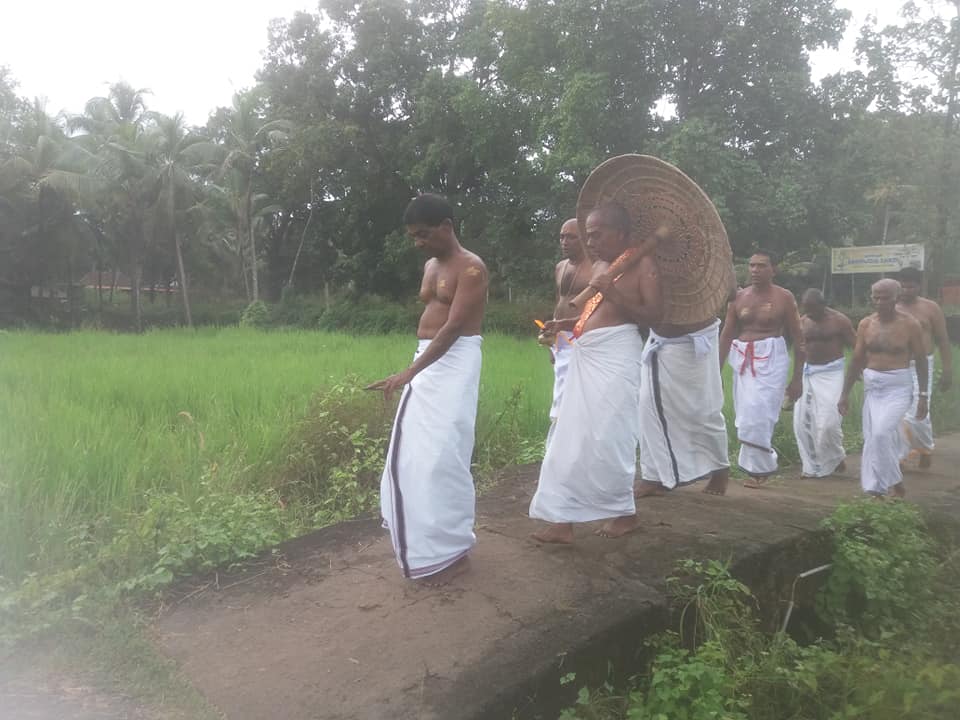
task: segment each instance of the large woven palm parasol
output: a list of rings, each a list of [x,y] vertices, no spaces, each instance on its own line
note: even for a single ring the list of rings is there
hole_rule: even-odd
[[[577,214],[582,238],[587,214],[604,203],[615,202],[625,207],[633,218],[635,240],[646,238],[664,225],[669,231],[669,239],[660,241],[656,252],[664,300],[664,323],[683,325],[702,323],[721,315],[735,282],[731,250],[726,232],[714,205],[697,184],[675,166],[652,156],[629,154],[611,158],[600,165],[590,174],[579,195]]]

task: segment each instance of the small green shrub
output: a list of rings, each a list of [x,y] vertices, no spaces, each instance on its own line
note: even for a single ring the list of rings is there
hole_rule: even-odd
[[[761,632],[754,597],[721,563],[685,561],[668,584],[683,609],[679,632],[664,633],[650,642],[656,654],[647,671],[633,678],[625,691],[606,684],[596,689],[581,688],[576,704],[562,712],[561,720],[781,720],[788,718],[819,720],[930,718],[954,718],[960,697],[960,668],[957,651],[960,578],[959,554],[933,542],[916,509],[905,504],[866,501],[840,507],[823,525],[834,535],[834,567],[821,605],[835,625],[833,636],[802,647],[786,634]]]
[[[240,324],[247,327],[264,328],[270,325],[271,321],[271,314],[270,309],[264,301],[257,300],[250,303],[244,310],[241,316]]]
[[[933,580],[937,570],[933,544],[918,509],[911,504],[900,502],[885,503],[867,499],[839,506],[833,514],[823,522],[823,527],[831,532],[834,542],[833,563],[827,583],[819,598],[818,611],[828,622],[855,625],[871,638],[890,631],[915,627],[919,615],[932,601]]]
[[[279,484],[281,491],[314,508],[313,524],[322,525],[362,515],[377,506],[379,487],[393,416],[386,408],[381,394],[364,391],[362,382],[354,376],[319,393],[312,402],[305,416],[294,430],[283,451],[283,462]]]

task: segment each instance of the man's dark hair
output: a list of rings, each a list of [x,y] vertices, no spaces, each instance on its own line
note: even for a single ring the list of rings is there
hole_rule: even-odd
[[[632,235],[633,229],[633,220],[627,209],[620,204],[615,202],[608,202],[598,206],[592,210],[590,214],[600,214],[603,223],[627,235],[628,237]]]
[[[430,193],[424,193],[411,200],[404,212],[403,219],[403,225],[412,225],[421,224],[431,227],[436,227],[442,224],[444,220],[449,219],[452,223],[454,219],[453,208],[446,199],[438,195]]]
[[[923,272],[917,268],[910,266],[901,269],[897,274],[897,279],[901,282],[905,282],[921,284],[923,276]]]
[[[759,255],[767,257],[772,267],[778,265],[779,259],[776,254],[772,251],[762,248],[757,248],[753,250],[752,255]]]

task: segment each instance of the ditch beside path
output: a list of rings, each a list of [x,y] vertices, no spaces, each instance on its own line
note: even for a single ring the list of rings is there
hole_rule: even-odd
[[[813,481],[789,472],[762,490],[749,490],[732,481],[726,498],[703,495],[700,484],[637,502],[644,529],[618,541],[593,536],[594,525],[578,527],[575,547],[541,546],[528,538],[535,525],[525,515],[536,481],[536,467],[519,468],[478,502],[477,544],[469,571],[442,589],[420,587],[402,579],[385,532],[372,521],[342,523],[293,541],[239,573],[196,579],[179,587],[151,630],[157,647],[178,663],[184,676],[229,720],[372,720],[510,718],[512,710],[557,692],[559,675],[588,662],[603,663],[665,625],[667,614],[665,579],[682,559],[730,559],[756,583],[781,589],[810,564],[799,549],[838,503],[860,497],[857,457],[851,457],[844,476]],[[31,704],[23,680],[0,675],[0,718],[99,720],[165,716],[126,705],[83,712],[55,687],[30,691],[43,702]],[[960,506],[960,433],[940,437],[932,469],[907,474],[908,498],[933,511],[957,514]],[[62,701],[63,710],[52,716],[41,711]]]

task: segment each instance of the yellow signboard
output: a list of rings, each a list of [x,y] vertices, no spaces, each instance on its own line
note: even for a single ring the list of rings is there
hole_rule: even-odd
[[[895,273],[907,267],[913,267],[924,270],[924,246],[920,244],[893,244],[891,245],[847,247],[832,247],[831,271],[835,274],[872,273]]]

